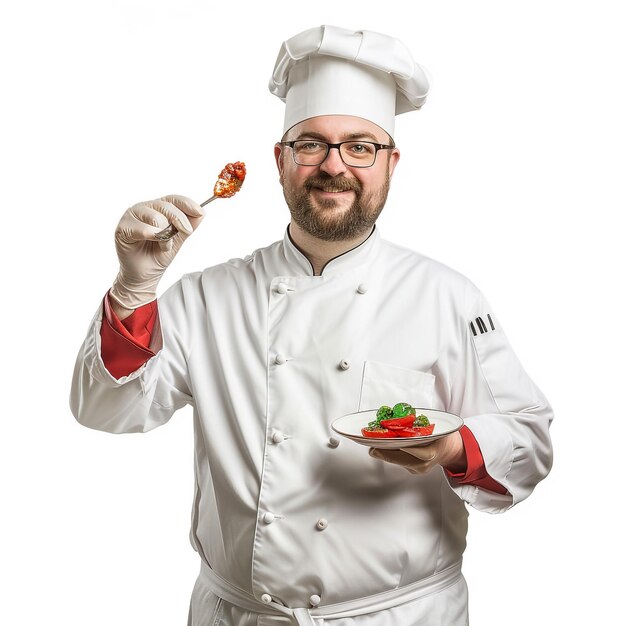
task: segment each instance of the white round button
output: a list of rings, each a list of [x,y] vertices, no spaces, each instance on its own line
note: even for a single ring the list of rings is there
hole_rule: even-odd
[[[278,293],[282,294],[286,294],[288,291],[288,286],[286,283],[282,282],[278,284],[276,289]]]
[[[342,370],[344,370],[344,371],[349,369],[351,365],[350,362],[344,359],[344,360],[341,361],[339,365]]]
[[[281,354],[277,354],[274,360],[277,365],[281,365],[285,363],[287,359],[286,358],[285,356]]]
[[[362,283],[358,285],[357,289],[358,293],[363,294],[367,293],[368,287],[367,283]]]
[[[269,594],[265,593],[261,595],[261,601],[266,604],[270,604],[272,602],[272,598]]]
[[[266,512],[263,516],[263,522],[266,524],[270,524],[275,520],[275,516],[274,514],[270,512]]]
[[[331,448],[336,448],[338,447],[340,443],[339,439],[333,436],[332,435],[329,439],[328,444]]]
[[[328,525],[328,521],[324,518],[320,518],[317,523],[316,526],[317,530],[322,530],[326,529]]]
[[[272,439],[273,443],[278,444],[283,442],[285,438],[285,437],[282,432],[278,431],[275,431],[272,436]]]
[[[321,603],[321,598],[318,594],[314,594],[310,596],[309,601],[312,606],[317,606]]]

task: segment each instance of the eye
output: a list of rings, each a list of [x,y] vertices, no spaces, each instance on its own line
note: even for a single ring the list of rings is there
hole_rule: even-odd
[[[314,141],[300,141],[295,144],[296,151],[305,152],[314,152],[326,149],[325,148],[324,144]]]
[[[356,156],[367,155],[371,155],[374,151],[374,145],[370,143],[366,142],[355,142],[347,145],[347,149],[351,152],[350,153]]]

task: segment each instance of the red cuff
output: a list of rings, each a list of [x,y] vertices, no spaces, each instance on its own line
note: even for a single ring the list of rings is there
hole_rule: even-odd
[[[478,443],[470,429],[464,425],[460,430],[465,450],[467,461],[467,468],[465,473],[453,473],[445,470],[447,475],[459,484],[468,484],[476,486],[504,495],[508,492],[503,486],[488,475],[484,464],[484,460]]]
[[[149,348],[155,324],[158,320],[158,309],[156,300],[137,309],[128,317],[120,321],[110,305],[108,292],[103,301],[104,314],[101,330],[101,352],[104,365],[114,378],[120,378],[126,376],[135,371],[156,354]]]

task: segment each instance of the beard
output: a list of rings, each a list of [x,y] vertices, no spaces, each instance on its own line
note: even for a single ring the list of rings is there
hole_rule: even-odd
[[[388,172],[381,187],[370,192],[364,192],[358,179],[341,176],[331,176],[323,172],[308,178],[300,188],[293,187],[281,176],[284,196],[294,222],[306,232],[316,238],[327,241],[340,241],[354,239],[363,235],[372,229],[387,199],[390,178]],[[314,188],[329,192],[346,191],[353,191],[355,196],[353,202],[347,209],[343,208],[339,209],[339,202],[333,198],[313,199],[311,193]]]

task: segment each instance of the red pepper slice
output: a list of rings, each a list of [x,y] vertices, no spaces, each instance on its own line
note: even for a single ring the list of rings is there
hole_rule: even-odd
[[[402,428],[407,428],[412,426],[415,419],[415,414],[399,418],[394,418],[385,420],[381,420],[380,423],[383,428],[393,429]]]
[[[383,428],[362,428],[361,431],[363,436],[369,438],[392,438],[397,436],[394,431]]]

